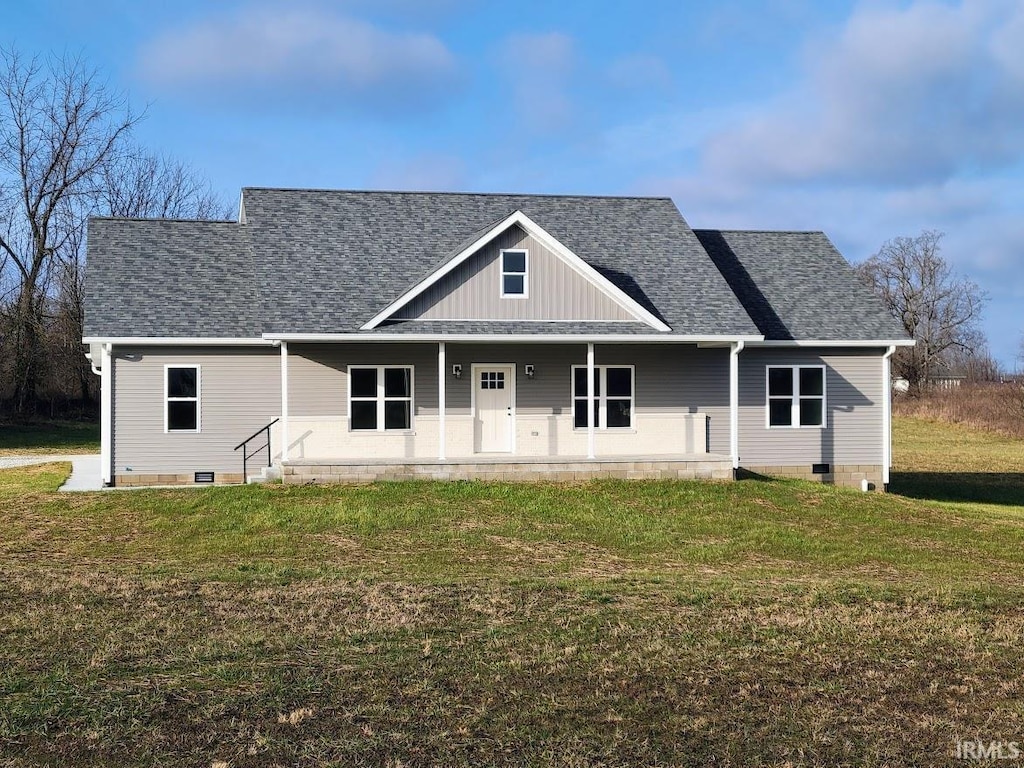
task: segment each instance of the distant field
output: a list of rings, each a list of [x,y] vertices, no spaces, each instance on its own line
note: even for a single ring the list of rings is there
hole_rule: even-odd
[[[920,397],[901,396],[894,399],[894,414],[899,417],[952,423],[1017,439],[1024,439],[1024,383],[967,383],[952,389],[926,392]]]
[[[18,424],[0,423],[0,456],[18,454],[64,454],[99,453],[99,424],[84,422],[43,421],[29,424]]]
[[[335,489],[281,486],[57,494],[66,464],[0,472],[0,763],[14,765],[429,765],[951,765],[955,738],[1024,741],[1024,510],[1019,443],[941,424],[900,419],[896,422],[894,487],[912,495],[867,494],[792,481],[593,483],[564,486],[466,483],[404,483]],[[948,497],[954,486],[982,501]]]

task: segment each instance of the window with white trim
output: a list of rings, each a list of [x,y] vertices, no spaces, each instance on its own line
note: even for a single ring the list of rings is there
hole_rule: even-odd
[[[349,426],[351,431],[383,431],[411,429],[413,409],[413,366],[349,366]]]
[[[813,366],[767,366],[767,427],[825,427],[825,366],[815,365]]]
[[[200,365],[166,365],[165,370],[165,432],[200,432]]]
[[[595,429],[633,428],[634,392],[634,366],[594,366],[594,400],[591,408],[587,408],[588,395],[587,388],[587,366],[572,366],[573,422],[574,428],[588,428],[587,415],[590,411],[594,416]]]
[[[528,251],[523,249],[507,249],[500,252],[501,268],[501,298],[526,298],[528,294]]]

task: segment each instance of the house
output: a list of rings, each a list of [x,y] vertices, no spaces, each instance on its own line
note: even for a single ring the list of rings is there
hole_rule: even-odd
[[[288,483],[430,478],[732,477],[743,471],[884,488],[890,468],[890,356],[897,346],[912,343],[822,233],[692,230],[668,198],[329,191],[245,188],[237,221],[92,219],[89,230],[84,340],[102,384],[102,458],[104,483],[116,485],[243,481],[273,465]]]

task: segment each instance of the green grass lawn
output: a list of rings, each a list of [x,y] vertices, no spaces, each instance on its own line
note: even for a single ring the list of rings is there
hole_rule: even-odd
[[[99,453],[100,428],[98,423],[70,421],[41,421],[32,423],[0,423],[0,456],[11,455],[59,454]]]
[[[68,494],[54,492],[68,471],[61,463],[0,473],[0,763],[15,765],[568,765],[953,765],[954,738],[1023,741],[1024,495],[1022,445],[938,424],[901,420],[896,424],[894,494],[867,494],[797,482],[600,482],[572,485],[394,483],[342,488],[274,486]],[[950,497],[952,487],[973,489],[980,502]]]

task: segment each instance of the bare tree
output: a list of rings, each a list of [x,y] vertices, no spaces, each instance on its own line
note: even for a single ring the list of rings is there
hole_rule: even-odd
[[[858,267],[859,274],[882,298],[893,315],[918,343],[913,347],[900,349],[893,359],[895,374],[908,380],[910,392],[916,394],[925,386],[940,363],[950,364],[954,350],[963,353],[974,350],[981,336],[977,325],[987,297],[977,284],[967,278],[954,275],[950,266],[940,254],[940,244],[943,234],[935,231],[924,231],[916,237],[897,237],[885,243],[878,252]]]
[[[186,164],[164,156],[158,156],[136,151],[125,155],[118,163],[105,166],[99,207],[106,215],[135,218],[224,219],[232,212],[213,191],[208,182],[201,178]]]
[[[89,208],[101,186],[105,167],[115,160],[131,128],[137,121],[124,96],[111,90],[78,58],[24,59],[15,50],[0,51],[0,249],[11,266],[13,299],[6,322],[4,346],[11,354],[12,398],[15,411],[23,415],[36,407],[37,390],[46,361],[43,340],[49,284],[77,226],[66,218]]]

